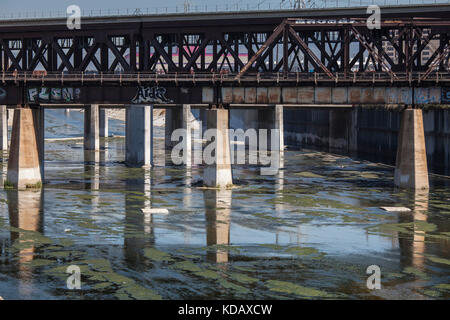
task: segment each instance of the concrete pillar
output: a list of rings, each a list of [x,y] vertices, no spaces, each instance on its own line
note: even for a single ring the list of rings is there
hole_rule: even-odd
[[[359,111],[358,107],[356,107],[351,110],[350,119],[349,131],[348,144],[348,149],[350,153],[357,153],[358,149],[358,111]]]
[[[348,150],[349,133],[350,119],[350,112],[346,110],[334,110],[330,109],[329,112],[329,151],[342,151],[347,152]]]
[[[135,105],[129,105],[126,110],[126,164],[132,166],[151,166],[153,163],[153,106]]]
[[[267,109],[262,109],[258,111],[258,129],[267,129],[267,141],[259,141],[258,143],[258,147],[260,151],[265,149],[267,150],[271,150],[271,129],[279,129],[279,148],[277,151],[284,152],[284,134],[283,111],[283,105],[276,105]],[[260,135],[258,135],[260,140]]]
[[[183,105],[183,111],[182,109],[183,119],[183,127],[186,131],[186,136],[183,141],[184,141],[184,152],[183,156],[185,165],[189,167],[191,166],[192,152],[192,127],[191,129],[192,119],[191,106],[189,105]]]
[[[99,123],[100,131],[99,136],[102,137],[107,137],[109,136],[108,119],[107,110],[103,108],[101,108],[99,112]]]
[[[8,115],[7,106],[5,105],[0,105],[0,148],[3,152],[4,151],[8,150]]]
[[[32,110],[28,108],[17,108],[14,114],[10,151],[8,165],[8,170],[7,179],[10,184],[20,189],[37,186],[42,183],[42,179],[39,159],[38,146],[36,139],[35,122],[34,124]]]
[[[220,246],[228,246],[230,243],[230,223],[232,194],[232,189],[228,190],[204,190],[204,198],[206,221],[206,241],[207,245],[210,249],[207,252],[207,261],[215,263],[224,263],[228,262],[228,250]]]
[[[89,106],[85,107],[84,122],[84,150],[100,150],[99,135],[99,104],[94,104]]]
[[[33,119],[35,126],[36,141],[38,148],[38,153],[42,179],[44,180],[44,167],[45,169],[44,163],[45,153],[44,155],[45,149],[45,107],[37,107],[32,109]]]
[[[12,108],[9,108],[8,111],[8,124],[11,119],[11,122],[14,116],[14,110],[16,109]]]
[[[168,108],[166,109],[165,120],[165,144],[166,148],[171,148],[177,144],[177,142],[172,142],[171,139],[172,132],[175,130],[183,127],[183,114],[182,109],[178,108]]]
[[[208,187],[221,188],[225,188],[233,184],[232,180],[231,157],[230,151],[229,130],[229,110],[223,109],[211,109],[207,111],[207,129],[217,129],[214,142],[212,144],[213,148],[215,145],[214,161],[211,158],[204,171],[204,185]],[[210,154],[208,150],[211,147],[208,145],[205,149],[205,154],[206,158]]]
[[[201,108],[199,111],[199,121],[201,121],[201,131],[204,132],[206,131],[207,127],[207,109]]]
[[[413,189],[428,189],[429,185],[427,164],[425,140],[424,136],[423,119],[422,110],[418,109],[407,109],[403,111],[399,135],[397,153],[395,173],[395,184],[397,187]]]

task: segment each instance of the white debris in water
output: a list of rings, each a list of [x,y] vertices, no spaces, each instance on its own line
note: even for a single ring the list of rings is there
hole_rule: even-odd
[[[69,228],[65,229],[64,232],[66,232],[66,233],[71,231],[71,229]]]
[[[382,207],[380,208],[388,212],[411,212],[411,209],[404,207]]]
[[[140,210],[145,214],[167,214],[169,213],[168,209],[158,208],[145,208]]]

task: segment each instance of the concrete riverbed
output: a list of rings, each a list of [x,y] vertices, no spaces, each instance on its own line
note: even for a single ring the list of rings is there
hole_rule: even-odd
[[[83,151],[82,142],[65,138],[75,138],[82,135],[83,114],[76,111],[64,115],[64,110],[48,110],[46,116],[45,171],[45,184],[41,191],[0,190],[0,295],[5,299],[309,299],[448,299],[450,295],[450,206],[449,181],[446,177],[430,176],[430,192],[416,193],[394,189],[394,169],[387,166],[313,150],[286,150],[282,169],[274,176],[260,176],[258,166],[233,165],[234,189],[219,191],[202,188],[203,166],[188,168],[170,164],[170,152],[164,150],[164,128],[155,126],[154,167],[150,169],[129,168],[124,165],[125,139],[117,137],[103,139],[101,152]],[[367,289],[367,267],[377,265],[381,270],[381,290]],[[78,266],[81,271],[81,290],[69,290],[67,286],[68,266]],[[124,122],[110,119],[110,134],[123,136]],[[411,212],[387,212],[380,207],[407,207]],[[3,154],[0,169],[5,180],[8,154]],[[169,214],[150,212],[152,208],[167,209]]]

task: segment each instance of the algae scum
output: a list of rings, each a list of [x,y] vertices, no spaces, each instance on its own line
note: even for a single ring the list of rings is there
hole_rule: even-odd
[[[296,299],[449,299],[450,292],[450,187],[445,179],[431,177],[432,190],[426,194],[405,192],[393,189],[393,169],[371,163],[314,151],[286,151],[282,168],[277,176],[260,176],[257,166],[234,166],[233,174],[238,186],[230,190],[218,191],[201,189],[202,167],[186,168],[169,164],[170,153],[164,154],[163,128],[156,128],[155,165],[151,170],[124,167],[124,138],[106,138],[100,153],[83,152],[81,140],[46,141],[46,183],[42,191],[0,190],[0,296],[6,299]],[[52,138],[81,136],[80,115],[73,111],[67,118],[61,110],[46,113],[47,135]],[[366,270],[371,264],[381,267],[381,290],[369,290],[366,285],[367,277]],[[81,273],[81,290],[68,290],[68,266],[79,266]],[[408,207],[412,212],[385,212],[380,207]],[[110,120],[110,129],[120,135],[124,124]],[[3,155],[0,167],[6,179],[7,155]],[[151,213],[150,208],[168,208],[169,214]]]

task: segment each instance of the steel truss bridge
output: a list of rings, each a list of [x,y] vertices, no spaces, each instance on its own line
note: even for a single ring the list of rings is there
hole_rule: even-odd
[[[416,7],[381,8],[382,20],[381,29],[368,29],[366,21],[368,16],[364,9],[306,10],[295,12],[289,11],[289,17],[280,12],[189,15],[136,17],[94,18],[82,20],[82,30],[68,30],[64,19],[0,21],[1,81],[5,91],[12,87],[43,86],[137,86],[145,84],[170,86],[241,86],[270,85],[291,86],[312,85],[351,86],[355,84],[366,86],[445,86],[450,84],[450,6],[445,5]]]

